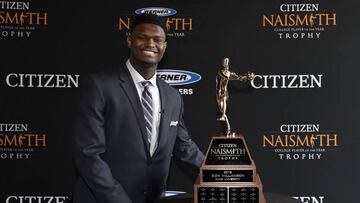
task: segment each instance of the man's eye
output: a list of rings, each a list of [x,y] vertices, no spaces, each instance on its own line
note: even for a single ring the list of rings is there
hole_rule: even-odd
[[[137,39],[140,40],[144,40],[147,39],[143,36],[137,36]]]
[[[164,41],[164,40],[159,38],[155,38],[154,41],[157,43],[163,43]]]

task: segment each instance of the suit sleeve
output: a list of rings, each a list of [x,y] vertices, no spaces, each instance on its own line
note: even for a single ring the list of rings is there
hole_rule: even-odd
[[[178,127],[178,132],[174,147],[173,154],[183,162],[190,166],[190,170],[197,175],[200,167],[204,159],[204,155],[198,147],[192,140],[189,135],[183,119],[183,101],[181,96],[179,95],[180,97],[181,105]]]
[[[98,202],[105,203],[131,203],[130,199],[119,182],[114,179],[109,165],[101,158],[102,153],[104,153],[106,149],[105,124],[105,100],[99,88],[96,84],[95,80],[89,77],[81,83],[79,100],[75,115],[73,130],[74,136],[74,158],[75,164],[82,178],[93,194]]]

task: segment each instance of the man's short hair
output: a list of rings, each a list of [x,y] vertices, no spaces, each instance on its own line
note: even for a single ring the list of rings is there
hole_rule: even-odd
[[[163,30],[166,37],[166,28],[165,23],[163,18],[157,15],[153,14],[139,14],[141,15],[136,15],[132,20],[130,31],[132,33],[136,26],[140,24],[148,23],[153,24],[160,26]]]

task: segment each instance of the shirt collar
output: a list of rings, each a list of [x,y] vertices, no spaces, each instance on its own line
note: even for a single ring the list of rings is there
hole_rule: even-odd
[[[131,64],[129,59],[126,61],[126,65],[135,84],[140,84],[141,82],[147,80],[143,78],[136,70]],[[157,78],[157,74],[156,73],[148,80],[146,81],[150,81],[153,86],[157,86],[156,83]]]

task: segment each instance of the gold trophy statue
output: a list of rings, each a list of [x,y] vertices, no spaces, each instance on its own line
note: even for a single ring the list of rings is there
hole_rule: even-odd
[[[226,114],[227,106],[227,100],[229,97],[227,87],[229,80],[246,81],[253,80],[254,74],[249,72],[244,75],[239,75],[229,70],[229,58],[223,59],[223,66],[218,72],[216,80],[216,97],[221,116],[217,120],[226,123],[226,133],[221,133],[213,137],[207,151],[205,159],[200,169],[200,174],[194,187],[194,203],[266,203],[262,189],[262,185],[259,176],[256,172],[256,167],[254,162],[250,155],[249,151],[243,136],[239,134],[232,132],[230,126],[228,118]]]
[[[249,72],[245,75],[238,75],[234,72],[229,71],[229,59],[224,57],[223,62],[223,66],[218,72],[216,80],[216,97],[217,103],[221,113],[221,117],[216,120],[221,121],[225,121],[226,125],[226,136],[231,136],[231,130],[228,118],[226,114],[227,105],[227,101],[229,97],[229,94],[227,88],[229,80],[249,81],[253,79],[254,75],[253,73]]]

